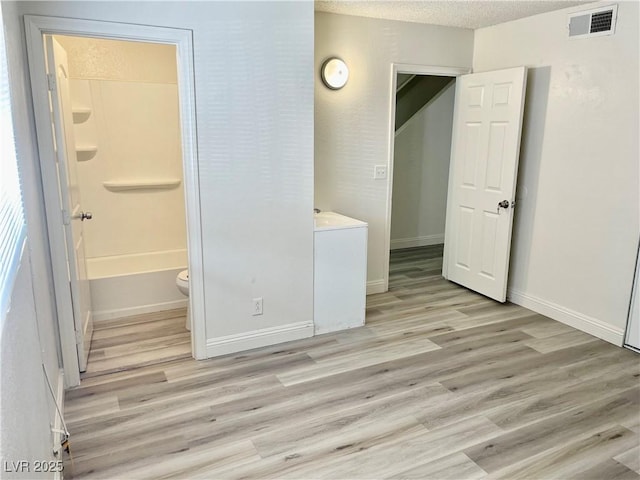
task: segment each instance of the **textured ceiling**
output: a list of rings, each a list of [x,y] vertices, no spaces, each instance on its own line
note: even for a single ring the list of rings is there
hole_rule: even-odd
[[[476,29],[542,13],[582,4],[592,3],[591,0],[574,1],[570,0],[563,1],[537,0],[518,1],[512,0],[493,0],[489,1],[481,0],[420,0],[416,1],[394,0],[315,0],[315,11],[376,18]]]

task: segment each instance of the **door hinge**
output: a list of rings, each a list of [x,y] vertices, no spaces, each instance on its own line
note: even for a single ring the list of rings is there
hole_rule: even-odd
[[[71,223],[71,219],[69,213],[64,209],[62,209],[62,213],[63,223],[64,225],[68,225]]]
[[[75,330],[76,344],[78,344],[78,345],[83,343],[83,336],[81,331],[79,330]]]
[[[56,82],[55,75],[53,74],[47,74],[47,78],[48,88],[49,91],[54,91],[54,90],[56,87]]]

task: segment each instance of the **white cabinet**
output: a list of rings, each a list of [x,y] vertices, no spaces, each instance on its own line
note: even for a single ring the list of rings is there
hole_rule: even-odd
[[[367,244],[368,227],[367,223],[332,212],[324,212],[315,215],[314,251],[314,313],[315,335],[362,326],[365,320],[366,288]]]

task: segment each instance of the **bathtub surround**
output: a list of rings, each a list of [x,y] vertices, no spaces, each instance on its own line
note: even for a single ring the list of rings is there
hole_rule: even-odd
[[[391,232],[391,249],[397,249],[440,244],[444,242],[445,219],[451,144],[455,83],[451,83],[413,116],[396,132],[394,150]]]
[[[187,267],[187,254],[186,250],[177,250],[94,258],[87,262],[87,271],[90,281],[94,322],[160,311],[187,307],[188,301],[177,289],[175,283],[176,275]]]
[[[177,78],[176,46],[168,45],[55,35],[67,53],[70,76],[70,91],[74,114],[74,130],[77,153],[78,186],[83,208],[92,212],[93,219],[83,224],[87,270],[91,288],[93,316],[98,321],[187,306],[187,300],[175,289],[175,275],[187,266],[187,245]]]
[[[318,73],[323,60],[332,55],[339,55],[350,67],[350,81],[339,91],[329,91],[318,78],[315,89],[315,206],[325,211],[334,211],[367,222],[369,226],[368,254],[368,294],[384,290],[384,271],[388,256],[386,230],[388,197],[390,188],[389,179],[374,179],[374,166],[389,164],[391,92],[392,87],[391,64],[396,63],[442,67],[471,68],[473,49],[473,30],[357,17],[316,12],[315,64]]]
[[[186,250],[185,212],[178,100],[176,52],[174,46],[141,43],[132,53],[130,42],[63,36],[55,36],[67,51],[69,60],[71,98],[74,107],[90,112],[84,117],[73,121],[77,146],[94,146],[97,150],[92,158],[77,163],[80,194],[85,208],[94,214],[92,221],[84,224],[88,263],[97,258],[180,250]],[[90,58],[81,52],[93,52]],[[155,185],[163,180],[167,185]]]
[[[86,120],[75,123],[76,141],[79,146],[93,146],[98,149],[92,159],[77,162],[80,194],[85,208],[93,213],[94,219],[84,223],[87,257],[89,261],[94,258],[153,253],[182,249],[186,250],[186,225],[177,84],[172,83],[74,79],[70,82],[73,105],[91,109],[91,114]]]
[[[163,44],[140,42],[128,42],[101,38],[75,37],[55,35],[69,55],[68,64],[70,77],[75,78],[146,83],[160,83],[177,84],[176,53],[176,46]]]

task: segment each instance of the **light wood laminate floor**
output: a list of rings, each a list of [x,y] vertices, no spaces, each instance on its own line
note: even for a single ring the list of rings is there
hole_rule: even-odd
[[[500,304],[441,279],[442,248],[438,246],[392,252],[390,292],[368,297],[366,327],[199,362],[185,356],[184,318],[173,312],[163,316],[123,319],[108,329],[99,329],[82,385],[66,393],[65,415],[70,432],[73,463],[65,461],[66,478],[199,478],[222,479],[258,478],[539,479],[640,479],[640,356],[517,306]]]

